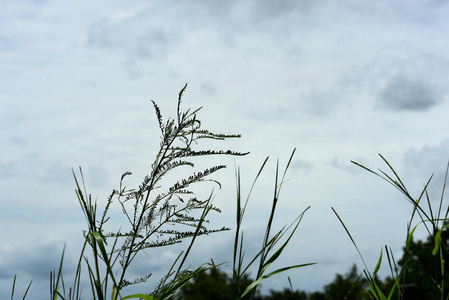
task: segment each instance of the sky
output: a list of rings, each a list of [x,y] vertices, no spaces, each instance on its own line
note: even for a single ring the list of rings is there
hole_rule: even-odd
[[[441,0],[411,1],[248,0],[242,1],[191,0],[181,1],[104,1],[0,0],[0,224],[0,297],[9,297],[14,273],[18,276],[16,287],[19,295],[32,279],[29,299],[47,299],[49,271],[58,267],[62,249],[66,243],[64,270],[69,278],[77,262],[85,221],[76,197],[72,168],[82,167],[88,190],[101,208],[113,188],[117,189],[122,173],[132,171],[127,185],[136,187],[148,172],[159,145],[159,130],[151,100],[158,104],[165,118],[175,116],[178,92],[188,82],[182,105],[184,109],[203,107],[198,114],[204,129],[222,133],[240,133],[242,138],[197,146],[250,152],[248,156],[235,158],[227,156],[206,158],[199,166],[228,165],[216,178],[223,184],[220,190],[212,185],[203,187],[208,192],[214,190],[214,202],[223,212],[211,216],[211,226],[235,228],[235,169],[239,166],[242,176],[243,194],[247,192],[264,159],[270,158],[250,200],[245,221],[245,247],[248,257],[255,254],[262,241],[263,231],[271,205],[276,162],[284,169],[292,150],[297,148],[280,199],[275,228],[281,228],[310,206],[289,246],[274,267],[314,262],[319,264],[283,274],[264,283],[263,291],[287,287],[289,275],[294,288],[310,291],[319,290],[333,280],[336,273],[345,274],[354,262],[362,269],[361,259],[331,208],[335,209],[346,224],[371,270],[375,267],[381,248],[388,244],[396,257],[400,257],[412,208],[405,198],[388,183],[351,163],[355,161],[373,169],[389,170],[378,153],[387,158],[416,199],[429,177],[434,174],[429,191],[434,208],[438,204],[449,154],[448,48],[449,4]],[[188,263],[193,267],[205,262],[230,262],[232,258],[233,231],[200,238]],[[150,291],[186,244],[150,254],[140,259],[135,272],[154,272],[144,289]],[[114,220],[111,224],[111,232],[125,225]],[[426,237],[420,226],[416,237]],[[112,214],[119,218],[120,208],[116,207]],[[386,261],[381,274],[389,274]]]

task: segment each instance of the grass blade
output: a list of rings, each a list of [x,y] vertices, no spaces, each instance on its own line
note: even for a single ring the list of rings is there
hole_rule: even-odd
[[[277,274],[293,269],[318,264],[316,263],[307,263],[305,264],[295,265],[278,269],[268,274],[264,275],[255,281],[253,282],[247,287],[239,298],[240,299],[244,297],[246,295],[251,292],[263,281]]]

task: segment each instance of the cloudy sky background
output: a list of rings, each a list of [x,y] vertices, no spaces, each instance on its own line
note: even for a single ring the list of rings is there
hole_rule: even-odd
[[[260,246],[265,219],[269,212],[276,158],[283,167],[295,146],[297,151],[282,193],[276,229],[292,221],[302,210],[311,205],[290,247],[276,266],[317,261],[319,265],[288,273],[295,288],[311,291],[320,289],[332,280],[337,272],[346,273],[353,262],[360,266],[360,259],[331,209],[335,208],[346,223],[372,271],[383,245],[389,244],[399,259],[411,207],[401,195],[385,182],[350,163],[354,160],[372,168],[387,169],[377,154],[382,153],[398,171],[413,194],[417,195],[431,174],[436,173],[430,192],[436,203],[449,157],[448,49],[449,5],[439,0],[417,1],[218,1],[16,1],[0,0],[0,7],[0,180],[1,195],[0,202],[0,298],[8,297],[14,274],[18,274],[18,292],[33,278],[30,299],[47,299],[49,269],[57,268],[63,245],[67,243],[65,271],[69,274],[76,264],[84,221],[76,199],[71,168],[83,167],[89,192],[101,203],[118,184],[122,172],[133,171],[127,184],[136,186],[147,172],[159,144],[159,132],[150,99],[156,100],[165,117],[174,116],[178,91],[188,82],[183,104],[185,108],[204,106],[199,115],[205,128],[218,132],[243,134],[241,139],[206,146],[252,152],[245,158],[224,157],[207,159],[204,166],[223,163],[230,166],[218,176],[224,187],[216,191],[215,202],[224,211],[211,222],[218,227],[234,225],[235,186],[234,163],[241,167],[245,192],[266,156],[271,158],[252,199],[246,221],[247,256]],[[231,261],[232,236],[231,232],[200,240],[189,263],[195,266],[212,258],[217,262]],[[149,292],[182,248],[167,249],[142,259],[136,272],[155,271],[147,286]],[[287,275],[282,275],[264,284],[264,290],[288,286]]]

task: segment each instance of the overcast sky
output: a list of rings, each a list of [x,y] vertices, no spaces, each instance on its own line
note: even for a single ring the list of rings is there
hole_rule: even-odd
[[[66,272],[73,272],[84,229],[84,218],[77,202],[71,168],[83,167],[88,189],[101,205],[118,183],[122,172],[131,171],[129,183],[138,184],[147,173],[159,144],[159,133],[151,99],[157,102],[166,118],[175,114],[177,95],[185,83],[189,83],[183,102],[184,108],[204,107],[198,115],[205,129],[226,133],[242,133],[241,139],[206,146],[252,152],[244,158],[220,157],[206,160],[206,165],[227,164],[228,168],[218,175],[224,187],[215,191],[215,204],[223,209],[222,215],[212,217],[212,225],[234,227],[235,185],[234,164],[241,167],[245,193],[266,156],[271,157],[250,204],[246,223],[247,257],[260,246],[265,219],[269,212],[276,158],[283,167],[295,146],[297,151],[281,196],[276,229],[288,223],[310,205],[297,234],[277,266],[313,262],[321,264],[289,273],[294,288],[311,291],[320,289],[332,280],[337,272],[346,274],[352,263],[361,264],[356,251],[330,207],[337,210],[356,240],[369,266],[373,270],[382,246],[388,244],[400,258],[411,207],[401,195],[385,182],[349,162],[354,160],[374,169],[387,169],[377,154],[385,155],[416,196],[431,174],[436,173],[431,195],[437,200],[449,155],[449,104],[448,100],[449,56],[449,6],[446,1],[350,1],[304,0],[246,1],[16,1],[0,0],[0,223],[0,298],[9,297],[13,276],[18,274],[18,293],[33,279],[30,299],[47,299],[49,270],[57,267],[63,246],[67,243]],[[232,259],[232,232],[200,239],[190,263],[194,266],[210,260],[223,263]],[[149,292],[182,248],[166,249],[164,253],[151,253],[141,263],[143,272],[155,272],[147,286]],[[265,283],[264,289],[288,286],[287,273]]]

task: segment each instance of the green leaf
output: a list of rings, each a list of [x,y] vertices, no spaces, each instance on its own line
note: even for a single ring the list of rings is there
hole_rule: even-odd
[[[448,225],[441,227],[439,231],[436,234],[434,239],[435,243],[435,245],[432,251],[432,254],[435,255],[436,255],[439,249],[440,242],[441,236],[443,229],[445,229],[449,228],[449,225]]]
[[[432,254],[435,255],[436,255],[439,249],[441,235],[442,233],[442,229],[444,228],[441,228],[436,234],[434,239],[435,243],[435,245],[432,251]]]
[[[417,224],[410,233],[407,237],[406,246],[406,251],[409,251],[411,244],[414,232],[419,224]]]
[[[373,273],[373,276],[375,276],[380,268],[382,259],[382,255],[383,253],[381,248],[381,251],[378,262]]]
[[[149,295],[143,294],[131,294],[133,295],[129,295],[122,298],[123,299],[139,299],[150,300],[154,300],[155,298]]]

